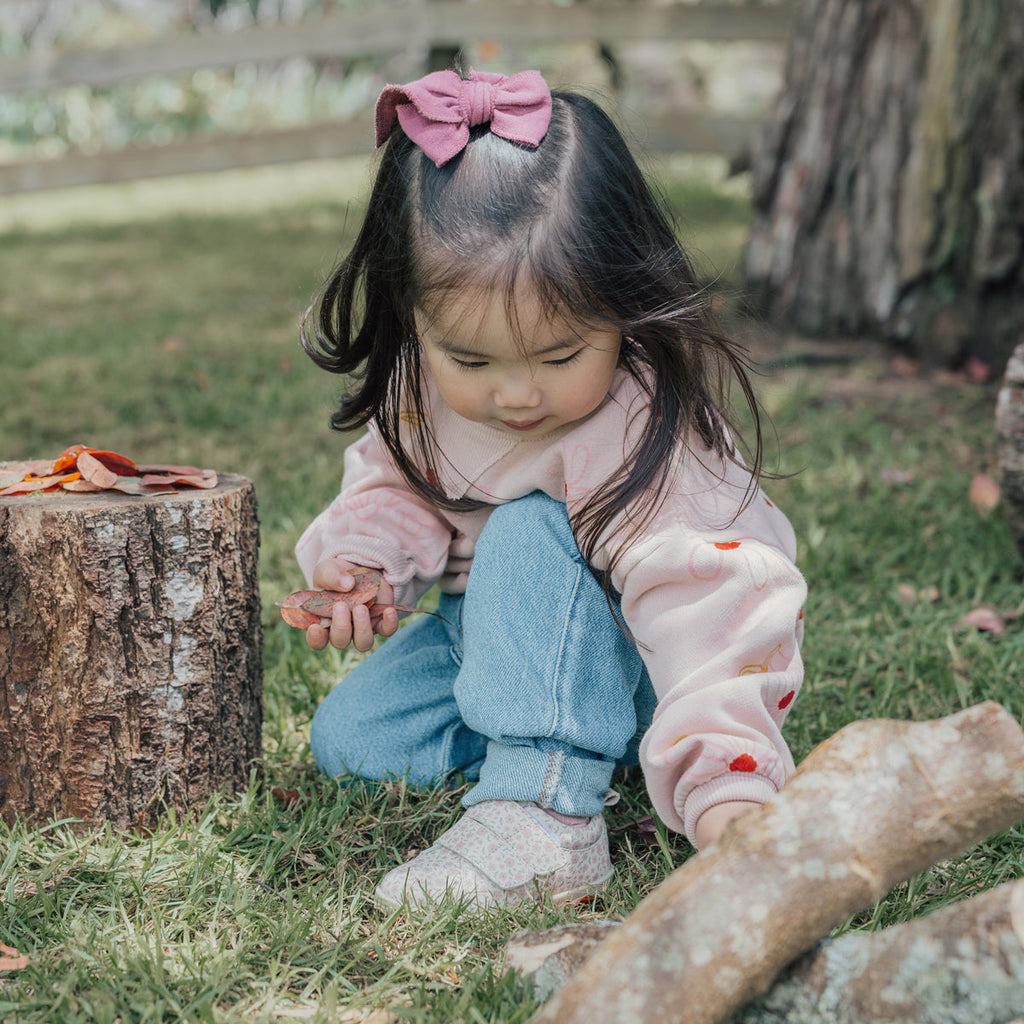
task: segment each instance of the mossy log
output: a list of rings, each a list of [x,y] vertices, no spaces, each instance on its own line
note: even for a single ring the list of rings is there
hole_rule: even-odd
[[[1024,879],[996,887],[913,920],[878,931],[859,931],[824,940],[784,970],[765,996],[737,1012],[727,1024],[1011,1024],[1019,1019],[1024,1002]],[[505,966],[518,970],[530,979],[534,995],[544,1000],[561,987],[617,923],[592,922],[521,934],[508,942]]]
[[[946,718],[916,724],[885,720],[852,723],[813,751],[780,793],[766,805],[734,821],[719,840],[675,871],[595,951],[534,1018],[535,1024],[620,1024],[624,1021],[669,1021],[684,1024],[722,1024],[746,1005],[764,996],[784,969],[854,913],[870,907],[899,882],[1024,820],[1024,731],[1000,705],[988,701]]]

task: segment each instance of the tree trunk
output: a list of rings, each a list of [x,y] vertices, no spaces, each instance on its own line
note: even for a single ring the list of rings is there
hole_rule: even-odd
[[[784,968],[852,914],[874,904],[897,883],[1024,819],[1024,734],[1011,716],[997,704],[988,702],[943,719],[921,723],[878,721],[853,723],[814,750],[774,800],[732,823],[718,842],[682,866],[645,899],[534,1018],[536,1024],[611,1024],[626,1020],[719,1024],[747,1003],[764,995]]]
[[[142,823],[167,806],[188,806],[205,801],[215,790],[243,790],[261,751],[262,697],[261,630],[257,572],[258,530],[253,483],[239,476],[221,475],[217,488],[137,497],[107,492],[84,494],[57,493],[0,497],[0,814],[5,820],[74,817],[91,824],[105,819],[120,827]]]
[[[869,333],[896,340],[928,359],[949,364],[972,355],[1000,367],[1024,333],[1024,112],[1024,0],[806,0],[792,35],[783,89],[765,123],[753,156],[754,222],[743,266],[753,302],[769,314],[808,334]]]
[[[998,439],[998,459],[1001,478],[1002,504],[1011,530],[1020,551],[1024,556],[1024,341],[1015,348],[1008,362],[997,398],[995,419]]]

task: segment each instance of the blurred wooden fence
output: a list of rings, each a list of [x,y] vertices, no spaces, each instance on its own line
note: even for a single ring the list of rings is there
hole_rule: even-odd
[[[572,6],[468,3],[457,0],[435,0],[397,7],[384,1],[369,10],[313,15],[298,23],[249,28],[226,34],[183,34],[116,48],[49,51],[0,60],[0,94],[40,92],[76,85],[102,87],[153,76],[165,76],[234,66],[246,62],[274,62],[298,57],[333,60],[391,54],[416,46],[445,49],[494,40],[502,44],[567,43],[590,39],[611,46],[640,40],[785,41],[794,15],[794,0],[771,5],[727,5],[709,0],[694,4],[649,5],[641,2],[578,3]],[[102,152],[0,164],[0,194],[361,154],[368,152],[372,137],[364,114],[354,120],[242,135],[221,135],[190,138],[158,146],[120,148]],[[752,118],[707,112],[661,116],[644,125],[645,145],[652,151],[698,151],[734,154],[744,146],[757,122]]]

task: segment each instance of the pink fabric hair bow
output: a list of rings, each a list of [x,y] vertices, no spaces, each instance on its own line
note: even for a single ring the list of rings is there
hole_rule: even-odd
[[[468,141],[470,127],[490,122],[492,132],[510,141],[536,148],[546,133],[550,119],[552,102],[549,88],[538,71],[524,71],[508,77],[492,73],[471,71],[466,81],[453,71],[438,71],[406,85],[387,85],[380,94],[376,108],[376,145],[381,146],[397,119],[404,131],[439,167],[462,151]]]

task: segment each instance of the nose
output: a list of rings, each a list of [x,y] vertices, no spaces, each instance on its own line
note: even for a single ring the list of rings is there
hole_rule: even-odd
[[[502,409],[516,410],[536,408],[541,403],[541,392],[531,377],[525,373],[505,375],[497,385],[494,394],[495,405]]]

